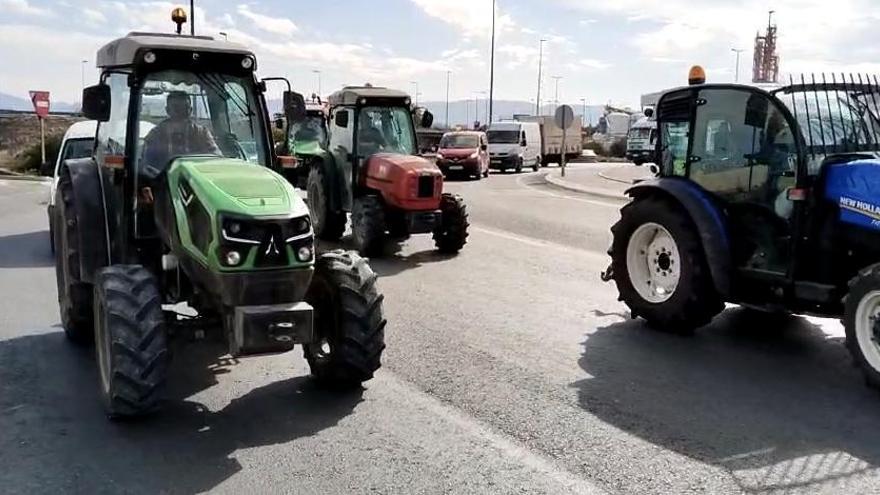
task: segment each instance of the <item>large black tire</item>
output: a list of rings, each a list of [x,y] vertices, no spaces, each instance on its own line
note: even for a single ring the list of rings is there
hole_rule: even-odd
[[[365,259],[352,252],[337,250],[322,254],[316,261],[315,274],[305,300],[313,306],[317,343],[304,345],[304,354],[313,376],[322,384],[336,388],[353,388],[372,378],[381,365],[381,356],[385,347],[384,330],[386,323],[383,312],[383,297],[377,289],[377,277]]]
[[[845,306],[843,322],[845,329],[847,346],[855,361],[863,371],[866,382],[871,387],[880,389],[880,264],[876,264],[863,270],[849,282],[849,292],[845,300]],[[865,306],[870,304],[874,309]]]
[[[90,285],[81,281],[80,270],[79,236],[77,230],[77,217],[73,197],[73,184],[68,170],[64,168],[61,173],[56,191],[52,234],[54,238],[57,291],[59,304],[61,323],[66,335],[71,342],[81,345],[91,345],[94,341],[92,310],[92,289]]]
[[[354,241],[358,251],[362,256],[373,257],[380,256],[384,250],[387,238],[386,232],[387,228],[384,205],[379,197],[375,195],[365,195],[355,199],[352,210],[352,232]]]
[[[541,161],[540,157],[536,157],[535,162],[532,168],[534,172],[538,172],[540,167],[541,167]]]
[[[522,172],[523,168],[523,159],[519,158],[516,163],[515,172],[516,174],[520,174]]]
[[[141,265],[114,265],[99,270],[95,286],[96,353],[99,367],[101,393],[107,414],[112,418],[132,417],[151,413],[159,407],[166,378],[169,358],[168,345],[160,292],[155,277]]]
[[[723,304],[715,289],[697,230],[686,211],[670,201],[655,196],[635,200],[623,208],[620,220],[612,227],[613,243],[610,252],[612,259],[612,273],[622,301],[630,308],[634,316],[640,316],[653,327],[661,330],[686,334],[710,322],[723,308]],[[633,235],[639,227],[651,223],[661,226],[669,233],[677,248],[679,260],[671,260],[678,265],[679,280],[670,297],[661,302],[652,302],[643,297],[634,286],[627,264],[627,249]],[[644,253],[646,257],[652,253]]]
[[[467,242],[469,223],[467,209],[462,197],[448,193],[444,193],[441,198],[440,208],[441,212],[441,220],[440,224],[434,232],[433,237],[436,248],[443,253],[456,253],[460,251]]]
[[[338,241],[344,233],[347,221],[345,211],[335,211],[330,207],[329,198],[330,191],[333,185],[320,166],[314,166],[309,169],[306,188],[308,204],[315,234],[319,239],[330,241]]]

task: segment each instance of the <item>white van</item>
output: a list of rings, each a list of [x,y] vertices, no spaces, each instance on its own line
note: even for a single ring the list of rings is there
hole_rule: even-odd
[[[488,127],[487,134],[489,144],[490,168],[505,171],[512,168],[518,173],[522,171],[523,167],[529,167],[537,172],[541,164],[541,152],[542,148],[540,126],[535,122],[528,122],[507,121],[493,123]]]

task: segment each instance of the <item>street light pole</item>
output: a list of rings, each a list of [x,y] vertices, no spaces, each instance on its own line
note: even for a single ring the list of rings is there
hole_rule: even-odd
[[[494,80],[494,61],[495,57],[496,15],[496,0],[493,0],[492,5],[492,29],[491,46],[490,77],[489,100],[489,105],[487,117],[487,124],[491,124],[493,117]]]
[[[541,109],[540,111],[541,101],[542,77],[543,49],[543,46],[547,39],[541,39],[539,43],[539,53],[538,76],[537,91],[536,104],[536,108],[535,115],[537,116],[541,115]]]
[[[738,82],[739,78],[740,68],[740,54],[745,50],[733,48],[730,50],[736,54],[736,61],[735,78],[735,82]]]
[[[418,81],[413,81],[409,82],[415,87],[415,92],[414,96],[415,106],[419,106],[419,85]]]
[[[562,76],[553,76],[553,79],[555,79],[555,94],[554,103],[558,108],[559,104],[559,100],[558,98],[559,90],[559,82],[562,78]]]
[[[582,104],[583,104],[582,119],[582,126],[586,127],[587,118],[586,120],[587,102],[586,98],[581,98]]]
[[[194,0],[190,0],[190,19],[191,35],[195,37],[195,23],[194,4]]]
[[[312,70],[313,73],[316,74],[317,78],[317,97],[321,97],[322,90],[321,83],[321,71],[319,70]]]
[[[445,119],[446,127],[450,129],[449,120],[449,105],[450,83],[450,78],[452,71],[447,70],[446,77],[447,75],[446,82],[446,100],[445,115]]]

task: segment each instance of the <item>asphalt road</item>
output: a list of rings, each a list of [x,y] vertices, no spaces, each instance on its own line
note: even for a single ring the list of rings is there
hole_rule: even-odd
[[[300,352],[233,362],[208,344],[187,344],[175,354],[169,402],[160,416],[133,423],[111,423],[102,416],[97,393],[97,373],[92,352],[68,345],[59,326],[53,263],[48,246],[44,184],[0,181],[0,492],[7,493],[479,493],[877,493],[880,489],[880,396],[864,387],[844,348],[837,322],[804,318],[770,319],[733,307],[692,338],[657,333],[628,318],[613,286],[601,283],[597,275],[607,264],[608,227],[615,221],[620,202],[575,194],[543,183],[540,173],[450,184],[469,204],[473,229],[468,246],[458,257],[435,255],[429,236],[413,238],[385,260],[375,260],[389,322],[383,370],[358,393],[339,395],[314,388]]]

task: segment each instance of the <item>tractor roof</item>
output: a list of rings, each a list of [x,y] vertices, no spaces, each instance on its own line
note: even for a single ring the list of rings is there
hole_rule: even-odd
[[[98,50],[96,67],[106,68],[130,66],[135,64],[139,53],[144,50],[176,50],[188,52],[206,52],[236,54],[253,56],[253,52],[242,45],[225,41],[216,40],[211,37],[201,36],[187,36],[159,33],[153,33],[131,32],[124,37],[114,40]]]
[[[368,100],[384,100],[386,101],[398,99],[405,105],[409,104],[410,98],[408,94],[402,91],[395,90],[382,87],[358,86],[348,86],[330,95],[328,101],[331,106],[344,105],[354,105],[361,104],[361,99],[364,98]]]

